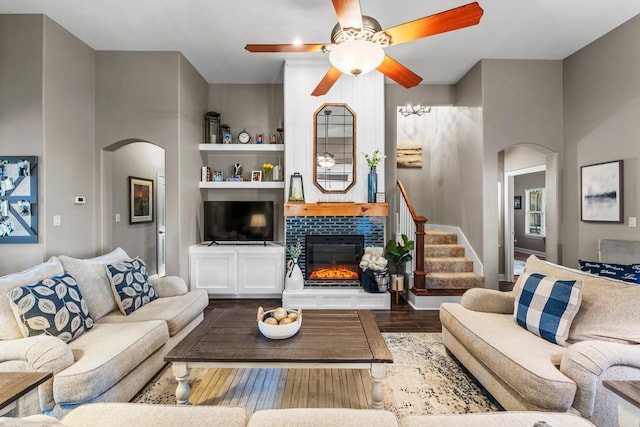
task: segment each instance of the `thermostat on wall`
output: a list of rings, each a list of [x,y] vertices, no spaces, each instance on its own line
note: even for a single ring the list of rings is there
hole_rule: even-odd
[[[74,203],[77,204],[85,204],[86,202],[86,197],[84,196],[76,196],[74,199]]]

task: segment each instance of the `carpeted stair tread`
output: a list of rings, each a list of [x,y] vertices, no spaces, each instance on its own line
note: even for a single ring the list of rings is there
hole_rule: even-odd
[[[473,272],[473,261],[467,258],[461,257],[425,257],[425,271],[430,272]]]
[[[478,275],[472,272],[451,273],[449,272],[428,272],[425,276],[425,287],[428,289],[467,289],[484,286],[484,277]]]
[[[425,244],[457,244],[457,235],[454,233],[444,232],[436,230],[425,230]]]
[[[465,249],[463,246],[456,244],[425,244],[425,257],[431,258],[436,257],[464,257],[465,253]]]

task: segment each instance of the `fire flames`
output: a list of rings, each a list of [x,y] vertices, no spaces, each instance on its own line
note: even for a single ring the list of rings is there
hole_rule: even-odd
[[[319,268],[311,273],[311,279],[328,280],[358,280],[358,273],[354,271],[349,267],[345,266],[331,266],[329,267],[323,267]]]

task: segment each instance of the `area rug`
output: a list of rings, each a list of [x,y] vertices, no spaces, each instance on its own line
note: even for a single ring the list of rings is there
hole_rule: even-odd
[[[394,363],[387,365],[384,387],[384,408],[401,417],[412,414],[451,414],[498,411],[502,409],[486,390],[447,352],[440,334],[428,333],[382,333],[393,356]],[[250,412],[266,408],[293,407],[333,407],[334,402],[315,396],[313,404],[306,400],[302,403],[289,401],[285,402],[274,397],[272,392],[257,396],[257,383],[264,384],[263,388],[279,389],[283,392],[294,373],[287,378],[286,369],[242,369],[232,375],[235,379],[220,379],[229,375],[229,370],[197,369],[190,371],[191,401],[197,404],[224,404],[226,400],[219,397],[209,398],[195,395],[201,390],[207,389],[207,383],[227,381],[232,391],[226,394],[237,394],[238,398],[226,404],[239,404],[248,408]],[[138,403],[175,404],[176,381],[169,366],[158,374],[132,401]],[[349,382],[343,388],[356,390],[355,394],[363,395],[355,402],[346,401],[345,407],[366,407],[370,401],[370,378],[367,371],[363,371],[362,377],[343,379],[347,371],[335,369],[336,382]],[[296,379],[298,383],[316,379],[316,374],[295,373],[296,377],[306,375],[302,380]],[[326,389],[332,390],[327,381]],[[334,406],[345,405],[343,401]],[[310,370],[300,370],[291,371],[305,372]]]

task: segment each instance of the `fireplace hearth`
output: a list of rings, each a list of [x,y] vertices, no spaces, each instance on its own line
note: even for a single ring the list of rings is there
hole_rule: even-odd
[[[364,249],[364,235],[306,235],[305,240],[306,266],[305,285],[316,286],[336,285],[343,286],[360,286],[360,271],[359,265]]]

